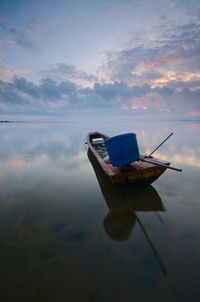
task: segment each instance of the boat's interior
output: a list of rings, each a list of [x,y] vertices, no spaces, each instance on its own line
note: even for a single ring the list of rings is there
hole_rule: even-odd
[[[90,142],[93,147],[95,150],[105,162],[110,163],[111,163],[106,147],[104,142],[107,137],[99,133],[95,133],[90,135]]]

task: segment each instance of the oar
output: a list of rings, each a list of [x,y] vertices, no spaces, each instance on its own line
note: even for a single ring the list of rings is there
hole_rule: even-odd
[[[173,170],[180,172],[182,172],[182,169],[180,169],[166,165],[165,164],[156,162],[150,159],[151,160],[145,159],[147,158],[140,157],[140,160],[148,163],[154,164],[158,166],[167,168]]]
[[[172,132],[166,139],[159,144],[159,146],[154,149],[149,156],[150,158],[151,156],[160,146],[164,144],[164,142],[170,138],[173,134]]]

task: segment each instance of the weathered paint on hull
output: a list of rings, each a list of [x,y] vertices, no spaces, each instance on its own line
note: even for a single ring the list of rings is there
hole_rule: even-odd
[[[109,178],[113,184],[119,185],[123,184],[132,185],[138,185],[136,186],[144,185],[148,185],[152,183],[157,179],[164,173],[166,169],[164,168],[159,168],[155,167],[157,168],[148,169],[148,171],[143,171],[135,173],[121,174],[113,176],[110,176]]]
[[[100,166],[105,173],[113,184],[118,185],[123,185],[125,184],[130,185],[141,186],[148,185],[152,183],[157,179],[165,172],[166,168],[161,167],[153,165],[151,168],[149,168],[137,171],[134,170],[129,172],[120,172],[120,171],[115,173],[113,172],[114,168],[110,165],[109,164],[105,164],[100,158],[96,156],[96,155],[91,148],[91,152],[93,153],[97,160]]]

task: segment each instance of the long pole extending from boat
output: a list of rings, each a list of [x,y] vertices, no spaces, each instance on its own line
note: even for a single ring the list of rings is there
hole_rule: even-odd
[[[180,172],[182,172],[182,169],[180,169],[166,165],[161,163],[155,162],[156,161],[145,159],[147,158],[140,157],[140,160],[148,163],[155,164],[155,165],[167,168],[173,170]]]
[[[159,146],[158,146],[153,150],[149,156],[150,158],[151,156],[160,146],[164,144],[164,142],[170,138],[173,134],[173,131],[166,139],[159,144]]]

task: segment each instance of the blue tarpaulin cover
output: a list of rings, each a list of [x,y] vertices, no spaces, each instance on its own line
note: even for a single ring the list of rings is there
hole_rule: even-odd
[[[106,147],[112,164],[114,167],[118,167],[126,165],[131,163],[131,162],[139,160],[140,154],[139,156],[139,151],[137,142],[136,135],[135,133],[125,133],[127,134],[123,134],[108,138],[105,142]]]

